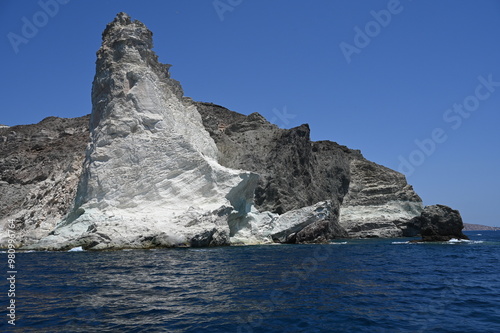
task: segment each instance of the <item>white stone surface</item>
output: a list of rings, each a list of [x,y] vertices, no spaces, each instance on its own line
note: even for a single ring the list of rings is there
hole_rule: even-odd
[[[41,240],[36,246],[44,248],[71,247],[84,245],[94,249],[147,246],[149,239],[154,238],[163,246],[189,245],[193,237],[211,232],[229,237],[228,217],[230,213],[243,215],[251,209],[258,175],[250,172],[225,168],[217,163],[217,148],[213,140],[203,126],[200,114],[192,103],[177,94],[178,87],[162,73],[158,73],[158,64],[151,65],[153,51],[141,49],[143,43],[134,44],[136,35],[142,36],[145,27],[138,25],[133,29],[129,27],[132,23],[124,26],[115,23],[116,34],[126,41],[124,47],[110,50],[109,45],[115,47],[120,40],[104,42],[100,52],[102,68],[97,71],[93,87],[93,110],[91,124],[91,142],[87,150],[87,155],[74,206],[67,218],[59,224],[53,235]],[[123,57],[115,62],[118,53]]]
[[[236,244],[263,244],[272,243],[274,239],[282,242],[286,241],[288,237],[301,230],[305,227],[315,222],[327,219],[332,215],[332,206],[330,201],[322,201],[314,205],[305,207],[287,212],[281,215],[274,214],[267,212],[263,213],[251,212],[247,216],[236,223],[231,224],[231,243]]]
[[[398,237],[402,236],[402,230],[395,225],[394,221],[408,221],[414,217],[419,216],[423,210],[423,206],[421,202],[402,201],[390,201],[380,205],[369,205],[341,206],[340,210],[339,223],[349,234],[352,237]]]

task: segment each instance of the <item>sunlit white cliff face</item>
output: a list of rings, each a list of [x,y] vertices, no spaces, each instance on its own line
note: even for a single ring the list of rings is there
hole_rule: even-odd
[[[92,95],[93,108],[90,127],[91,138],[74,206],[71,212],[50,237],[42,242],[45,246],[54,241],[61,247],[81,245],[93,248],[137,247],[187,244],[196,243],[223,245],[229,242],[229,227],[227,221],[230,214],[242,215],[251,209],[254,189],[258,178],[256,174],[223,167],[216,162],[218,152],[215,143],[203,126],[200,115],[193,102],[184,97],[179,83],[169,78],[168,65],[161,64],[152,50],[152,34],[141,22],[133,21],[124,13],[120,13],[114,21],[108,25],[103,34],[103,44],[98,52],[97,68]]]

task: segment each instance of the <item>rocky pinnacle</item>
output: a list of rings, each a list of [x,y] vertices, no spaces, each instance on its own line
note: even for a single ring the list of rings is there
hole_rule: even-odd
[[[182,96],[182,89],[177,81],[170,79],[167,65],[161,64],[152,49],[152,34],[140,21],[132,21],[126,13],[120,13],[104,30],[102,46],[97,53],[96,72],[92,89],[92,113],[90,123],[90,139],[74,205],[68,217],[62,221],[51,237],[40,242],[41,247],[52,247],[49,242],[56,243],[55,247],[83,246],[90,249],[190,245],[224,245],[229,243],[229,219],[245,215],[252,205],[254,189],[259,176],[253,173],[226,168],[217,163],[218,151],[215,143],[203,126],[201,117],[194,103]]]

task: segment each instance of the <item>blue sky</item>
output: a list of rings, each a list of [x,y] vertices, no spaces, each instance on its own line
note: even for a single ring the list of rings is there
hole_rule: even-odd
[[[311,1],[277,0],[232,0],[106,1],[56,0],[26,1],[2,0],[0,4],[0,31],[2,108],[0,123],[8,125],[35,123],[48,116],[75,117],[91,113],[90,93],[95,67],[95,53],[100,46],[102,30],[121,10],[146,24],[154,33],[155,50],[162,62],[173,64],[171,76],[181,82],[187,95],[198,101],[212,102],[245,114],[258,112],[281,127],[288,128],[307,123],[311,126],[313,140],[330,140],[361,150],[368,159],[403,172],[426,204],[442,203],[460,210],[465,222],[499,226],[500,170],[499,142],[500,104],[500,0],[384,0],[380,1],[324,0]]]

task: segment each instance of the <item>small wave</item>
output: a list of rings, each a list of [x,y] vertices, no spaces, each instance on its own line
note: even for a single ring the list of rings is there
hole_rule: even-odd
[[[447,242],[445,243],[452,244],[458,244],[462,243],[471,244],[480,244],[484,242],[485,241],[479,240],[474,240],[458,239],[452,238]]]
[[[446,243],[467,243],[471,241],[469,240],[461,239],[457,239],[453,238],[451,239]]]
[[[410,244],[410,241],[393,241],[395,242],[391,242],[391,244]]]
[[[482,236],[482,234],[475,234],[478,236]]]
[[[329,244],[336,245],[343,245],[347,244],[347,241],[343,241],[345,242],[332,242]]]
[[[80,245],[79,247],[75,247],[67,251],[70,252],[80,252],[85,251]]]

